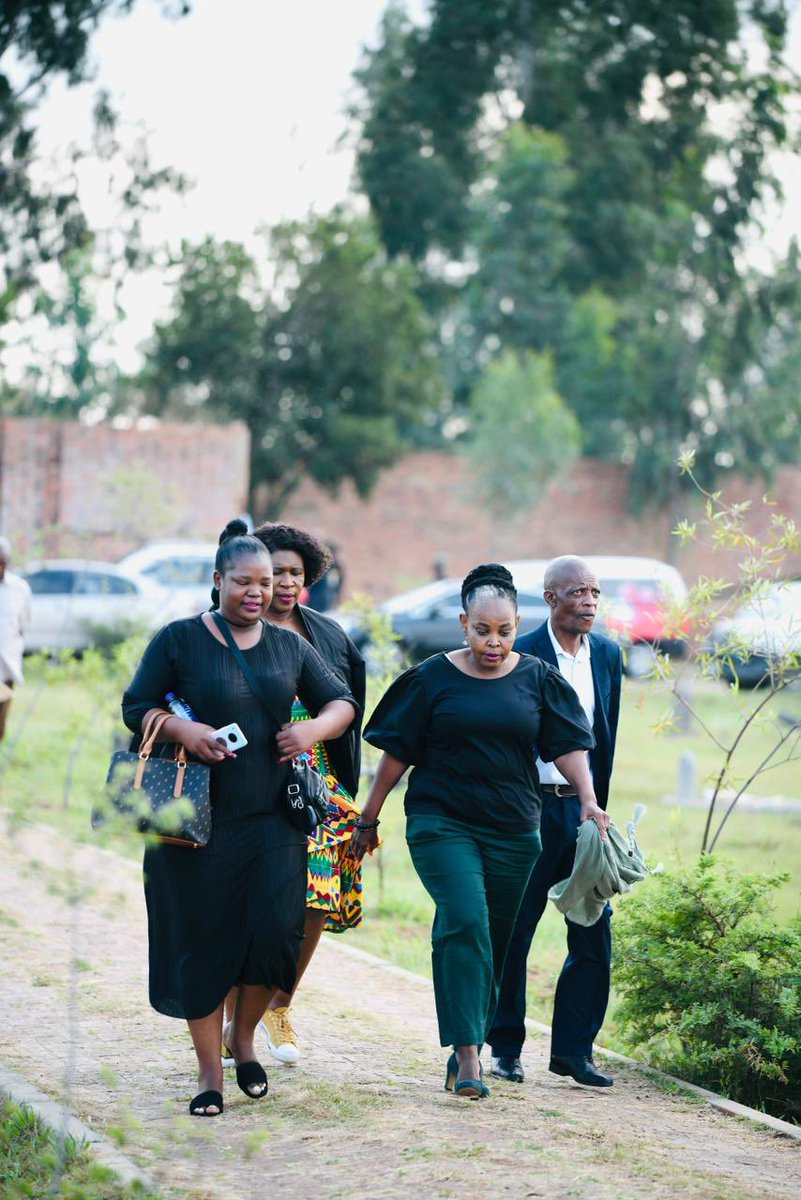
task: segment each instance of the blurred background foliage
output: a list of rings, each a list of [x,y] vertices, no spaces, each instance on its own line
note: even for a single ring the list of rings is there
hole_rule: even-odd
[[[0,186],[0,245],[7,259],[0,284],[0,323],[35,308],[72,341],[58,377],[34,361],[26,381],[0,394],[4,411],[88,418],[119,414],[248,423],[253,435],[251,504],[255,516],[275,515],[304,475],[334,490],[346,479],[366,494],[384,467],[415,445],[455,446],[469,452],[491,494],[498,466],[482,440],[487,409],[509,434],[525,416],[562,423],[567,455],[579,452],[629,464],[632,502],[671,503],[683,485],[672,466],[682,453],[694,451],[698,478],[708,487],[732,468],[768,477],[778,464],[801,458],[801,417],[796,380],[801,347],[801,273],[795,244],[780,264],[751,253],[778,208],[777,152],[796,148],[799,79],[787,60],[787,5],[780,0],[680,0],[666,7],[647,0],[496,0],[431,0],[426,24],[413,24],[399,4],[388,6],[378,41],[356,71],[350,135],[358,163],[351,200],[334,211],[265,230],[265,255],[257,262],[240,245],[208,239],[171,256],[143,243],[140,218],[164,188],[185,186],[173,171],[151,167],[144,141],[125,159],[109,97],[98,96],[93,149],[118,163],[119,218],[113,231],[89,229],[72,177],[45,183],[36,168],[36,101],[51,78],[83,81],[92,31],[107,14],[135,1],[0,6],[0,52],[14,65],[0,79],[6,102],[0,132],[0,155],[7,167]],[[95,353],[104,333],[93,309],[92,273],[113,277],[159,257],[174,280],[172,310],[155,326],[141,373],[125,379]],[[525,454],[508,464],[506,504],[534,503]],[[542,454],[536,484],[563,463]],[[538,363],[527,412],[524,377]],[[521,374],[518,393],[508,391],[513,363]],[[61,276],[41,275],[42,264],[60,264]]]

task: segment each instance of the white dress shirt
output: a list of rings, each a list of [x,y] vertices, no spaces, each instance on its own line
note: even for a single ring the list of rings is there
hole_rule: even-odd
[[[31,613],[31,590],[26,581],[14,573],[7,570],[0,584],[0,682],[22,683],[23,632],[30,623]]]
[[[593,725],[595,701],[594,686],[591,667],[589,638],[582,634],[581,644],[575,657],[568,653],[555,638],[549,617],[547,624],[547,629],[556,657],[559,671],[576,692],[591,729]],[[569,784],[553,763],[546,763],[538,757],[537,762],[540,784]]]

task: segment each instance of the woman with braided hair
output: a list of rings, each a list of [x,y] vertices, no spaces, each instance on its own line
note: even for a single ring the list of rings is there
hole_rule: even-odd
[[[535,757],[555,762],[581,798],[583,820],[605,817],[596,803],[585,752],[593,746],[593,737],[574,691],[558,672],[538,658],[512,651],[519,621],[516,590],[510,572],[499,564],[484,564],[471,570],[462,584],[464,648],[435,655],[403,674],[390,686],[367,724],[364,739],[384,752],[351,844],[357,858],[376,847],[380,811],[389,792],[412,765],[405,799],[406,835],[413,864],[435,906],[432,940],[433,979],[441,1045],[454,1047],[447,1064],[445,1087],[457,1096],[476,1099],[489,1095],[478,1056],[494,1016],[505,957],[521,899],[541,847],[539,831],[540,799]]]

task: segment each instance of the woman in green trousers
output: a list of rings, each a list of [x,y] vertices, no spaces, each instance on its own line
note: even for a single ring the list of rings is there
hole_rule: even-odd
[[[376,847],[380,811],[386,798],[411,764],[412,769],[406,793],[407,840],[414,866],[436,907],[431,939],[434,986],[441,1045],[454,1047],[446,1069],[445,1087],[461,1097],[476,1099],[489,1095],[478,1056],[494,1015],[505,957],[524,890],[540,849],[537,756],[556,763],[582,799],[582,819],[594,819],[604,829],[609,819],[596,803],[585,751],[593,746],[593,737],[575,693],[559,673],[539,659],[512,651],[518,625],[517,596],[511,574],[499,564],[484,564],[469,572],[462,585],[464,649],[436,655],[401,675],[388,689],[369,721],[364,737],[384,752],[352,840],[352,852],[359,858]]]

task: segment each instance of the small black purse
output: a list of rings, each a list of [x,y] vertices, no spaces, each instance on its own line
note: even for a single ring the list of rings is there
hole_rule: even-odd
[[[291,763],[291,774],[286,793],[287,815],[292,825],[308,836],[313,833],[317,826],[326,819],[328,811],[330,793],[325,779],[309,760],[307,754],[293,759]]]
[[[308,754],[294,757],[289,765],[289,779],[285,795],[286,815],[292,825],[308,837],[327,816],[330,794],[325,779],[314,766]],[[275,715],[254,674],[223,619],[215,611],[212,616],[223,635],[251,690],[271,716]]]

